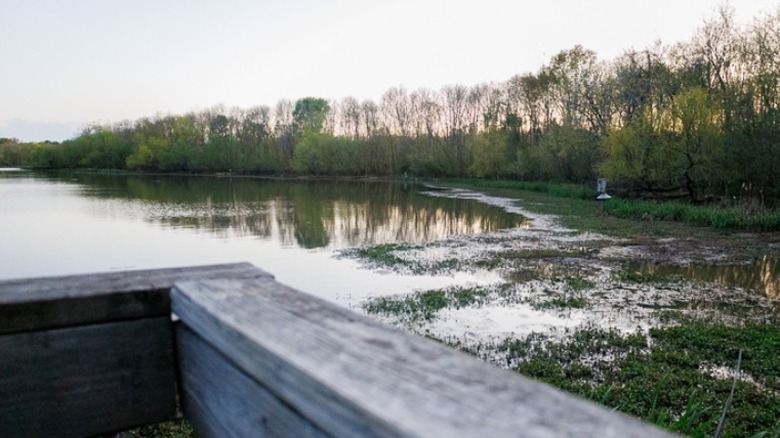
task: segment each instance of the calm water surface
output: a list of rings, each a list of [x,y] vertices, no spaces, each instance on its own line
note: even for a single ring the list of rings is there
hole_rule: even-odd
[[[735,286],[762,292],[770,299],[780,299],[780,259],[775,259],[764,256],[746,263],[721,265],[715,264],[694,264],[683,266],[679,266],[655,263],[637,263],[631,267],[636,271],[645,273],[685,277],[701,281],[715,283],[730,286]]]
[[[370,295],[389,294],[458,283],[498,281],[488,274],[458,274],[451,276],[407,276],[374,272],[360,267],[355,261],[334,258],[337,249],[362,245],[395,242],[426,242],[460,234],[477,233],[519,226],[524,218],[475,201],[424,196],[420,185],[384,182],[300,181],[235,178],[75,174],[54,175],[4,170],[0,172],[0,279],[247,261],[273,273],[279,281],[330,300],[350,303]]]

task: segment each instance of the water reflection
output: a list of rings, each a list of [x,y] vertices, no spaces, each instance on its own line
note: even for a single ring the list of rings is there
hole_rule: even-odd
[[[479,233],[520,226],[525,219],[500,209],[470,200],[430,197],[419,194],[421,186],[398,183],[359,181],[301,181],[236,178],[124,176],[84,174],[73,176],[81,186],[85,196],[100,198],[104,201],[95,205],[99,215],[113,217],[134,217],[166,227],[187,228],[224,237],[244,237],[249,236],[278,241],[284,246],[297,246],[305,248],[339,248],[358,245],[394,242],[426,242],[460,234]]]
[[[678,275],[697,280],[751,289],[765,293],[768,298],[773,299],[780,298],[780,260],[765,256],[749,263],[725,265],[705,264],[694,264],[687,266],[677,266],[652,263],[639,264],[633,268],[639,272],[666,275]]]

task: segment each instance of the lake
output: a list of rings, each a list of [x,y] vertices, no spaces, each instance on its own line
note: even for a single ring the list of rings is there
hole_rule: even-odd
[[[472,199],[455,199],[425,194],[432,189],[413,182],[348,181],[342,180],[288,180],[228,177],[133,175],[82,173],[49,174],[3,169],[0,173],[0,279],[247,261],[273,274],[281,282],[329,300],[349,305],[366,297],[470,283],[498,282],[499,276],[488,271],[442,275],[410,275],[366,269],[354,260],[337,256],[339,250],[366,245],[397,242],[424,243],[459,235],[469,235],[521,226],[524,217]]]

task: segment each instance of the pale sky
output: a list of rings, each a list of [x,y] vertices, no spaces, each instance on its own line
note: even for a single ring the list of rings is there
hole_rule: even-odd
[[[723,0],[537,0],[385,0],[0,0],[0,137],[16,137],[24,141],[61,140],[71,137],[86,123],[108,123],[160,114],[180,114],[221,104],[246,108],[262,104],[273,106],[280,98],[295,99],[308,96],[339,100],[347,96],[377,99],[391,86],[438,89],[445,85],[502,82],[519,73],[534,72],[555,54],[578,44],[597,52],[599,59],[610,60],[630,48],[643,49],[660,39],[664,44],[688,40],[705,19],[712,16]],[[774,11],[780,2],[765,0],[733,0],[737,21],[745,24],[760,12]]]

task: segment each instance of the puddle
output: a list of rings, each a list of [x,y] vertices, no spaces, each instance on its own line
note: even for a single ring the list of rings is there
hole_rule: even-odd
[[[739,264],[693,264],[681,266],[664,264],[655,262],[643,262],[630,265],[630,269],[643,274],[652,274],[666,276],[681,276],[694,280],[753,290],[764,294],[770,299],[780,299],[780,259],[765,257],[747,263]]]
[[[551,312],[540,312],[533,309],[529,304],[518,303],[510,305],[493,304],[478,308],[445,309],[426,327],[427,331],[442,339],[453,340],[458,340],[467,344],[473,341],[478,343],[487,340],[499,340],[508,337],[525,337],[534,332],[541,332],[548,333],[562,327],[569,327],[581,325],[586,318],[561,315]]]

